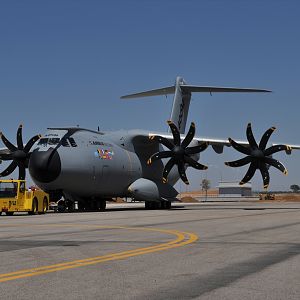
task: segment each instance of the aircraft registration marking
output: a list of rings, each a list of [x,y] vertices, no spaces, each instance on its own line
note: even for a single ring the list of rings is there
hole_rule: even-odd
[[[153,246],[145,247],[98,256],[61,263],[21,270],[13,272],[0,274],[0,283],[23,278],[41,275],[49,273],[91,265],[93,265],[109,261],[125,259],[131,257],[142,255],[155,252],[162,251],[184,246],[192,243],[198,240],[198,236],[193,233],[171,230],[151,228],[137,228],[118,226],[97,226],[89,225],[67,224],[60,225],[58,224],[46,224],[47,227],[54,226],[64,226],[62,227],[70,226],[75,227],[73,226],[92,227],[102,229],[120,229],[140,231],[151,231],[174,235],[176,238],[170,241]],[[32,225],[41,227],[40,223],[39,225]]]

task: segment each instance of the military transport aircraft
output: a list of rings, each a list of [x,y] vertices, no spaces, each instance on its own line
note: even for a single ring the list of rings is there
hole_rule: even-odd
[[[1,139],[7,148],[0,150],[0,160],[12,160],[11,164],[0,174],[1,177],[10,175],[18,166],[20,179],[24,179],[27,167],[35,184],[50,194],[51,199],[57,200],[63,197],[62,207],[71,211],[74,207],[74,202],[78,202],[79,209],[86,210],[92,209],[105,210],[106,200],[116,197],[131,197],[137,200],[144,201],[146,209],[170,208],[178,193],[173,186],[181,178],[184,183],[189,184],[185,170],[190,166],[199,170],[204,170],[208,167],[198,162],[201,152],[211,145],[216,153],[222,153],[224,146],[230,146],[247,156],[236,161],[224,163],[229,166],[236,167],[250,164],[248,171],[240,183],[246,183],[251,179],[257,169],[262,173],[264,188],[268,187],[270,179],[268,170],[271,165],[287,175],[287,169],[278,161],[271,156],[275,153],[283,150],[288,154],[294,149],[300,149],[300,146],[274,145],[267,148],[268,141],[275,128],[272,127],[265,132],[259,144],[255,140],[249,123],[246,131],[247,141],[235,141],[231,139],[225,140],[195,137],[195,124],[192,122],[186,135],[184,135],[192,92],[269,92],[269,90],[188,85],[182,77],[177,77],[175,85],[121,97],[122,99],[161,95],[174,94],[173,106],[169,123],[170,133],[151,132],[140,130],[122,130],[114,132],[104,132],[75,127],[71,128],[49,128],[43,136],[37,135],[30,139],[24,147],[22,137],[22,125],[17,130],[17,145],[12,144],[1,132]]]

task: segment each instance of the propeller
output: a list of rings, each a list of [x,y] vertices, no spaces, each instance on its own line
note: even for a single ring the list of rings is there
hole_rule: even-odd
[[[276,145],[266,148],[268,142],[271,135],[275,130],[277,128],[273,127],[269,128],[263,135],[258,145],[252,133],[251,123],[249,123],[246,131],[247,139],[249,143],[249,147],[244,146],[236,142],[230,138],[228,139],[232,147],[247,156],[243,158],[235,161],[225,162],[226,165],[232,167],[240,167],[250,163],[249,169],[244,177],[240,182],[240,185],[247,183],[254,175],[257,169],[259,169],[261,173],[263,180],[264,188],[267,189],[269,185],[270,179],[269,172],[268,170],[270,165],[276,168],[281,171],[285,175],[289,174],[287,170],[282,163],[277,160],[272,158],[272,154],[282,151],[290,152],[293,149],[287,145]]]
[[[155,153],[148,159],[147,164],[150,165],[155,161],[165,158],[170,158],[164,168],[163,173],[163,183],[167,183],[168,179],[167,178],[169,173],[174,166],[177,165],[180,177],[185,184],[189,184],[185,171],[185,163],[192,167],[196,169],[202,170],[206,170],[208,167],[199,163],[192,158],[191,159],[191,155],[199,153],[203,151],[208,147],[208,143],[206,142],[194,147],[188,147],[195,135],[195,125],[192,121],[189,130],[185,138],[181,141],[180,134],[178,129],[175,124],[171,121],[167,121],[172,133],[173,137],[173,142],[169,141],[168,139],[161,136],[151,135],[148,139],[156,141],[164,145],[164,146],[170,150]]]
[[[10,152],[11,153],[6,153],[0,154],[0,160],[7,161],[12,160],[11,164],[2,172],[0,173],[0,177],[4,177],[10,175],[18,166],[19,170],[19,180],[24,180],[26,173],[26,168],[28,168],[28,164],[30,156],[30,150],[36,141],[40,139],[42,135],[37,135],[33,137],[29,140],[24,147],[22,135],[22,125],[20,125],[17,131],[17,146],[13,145],[3,134],[4,133],[0,132],[0,136],[3,142]]]

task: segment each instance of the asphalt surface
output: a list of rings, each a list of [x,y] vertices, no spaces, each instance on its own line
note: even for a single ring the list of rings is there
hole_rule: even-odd
[[[138,204],[132,204],[115,206],[109,205],[108,211],[101,213],[81,213],[59,214],[52,213],[44,215],[32,216],[21,214],[11,217],[0,215],[0,299],[7,299],[296,299],[300,299],[300,203],[202,203],[176,207],[170,210],[146,211]]]

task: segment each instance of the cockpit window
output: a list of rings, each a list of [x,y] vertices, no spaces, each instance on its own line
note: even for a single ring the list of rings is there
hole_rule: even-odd
[[[38,144],[39,145],[45,146],[50,145],[57,145],[59,143],[60,139],[58,138],[41,138]]]
[[[38,143],[38,145],[47,146],[48,138],[41,138]]]
[[[48,145],[57,145],[59,143],[60,139],[58,138],[49,138],[48,143]]]
[[[65,147],[70,147],[70,146],[67,139],[65,138],[63,138],[62,141],[62,146]]]
[[[38,145],[42,146],[53,145],[51,146],[59,144],[60,140],[60,138],[41,138],[39,142],[38,141]],[[77,147],[77,143],[75,141],[73,137],[68,137],[70,138],[62,138],[61,143],[62,146],[65,147]]]
[[[69,137],[69,141],[72,147],[77,147],[77,145],[73,137]]]

